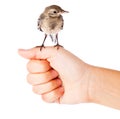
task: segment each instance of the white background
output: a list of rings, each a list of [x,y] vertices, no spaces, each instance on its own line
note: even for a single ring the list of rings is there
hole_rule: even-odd
[[[47,5],[55,4],[59,5],[64,9],[69,11],[70,13],[63,16],[65,21],[64,30],[59,33],[60,44],[86,62],[94,65],[120,70],[120,4],[119,0],[58,0],[60,1],[54,0],[1,0],[0,3],[0,119],[45,119],[49,118],[56,119],[61,119],[65,118],[70,119],[106,119],[120,119],[120,111],[114,109],[99,105],[95,104],[89,104],[67,105],[49,104],[42,101],[40,96],[37,95],[32,92],[31,87],[26,81],[26,77],[27,73],[26,66],[27,60],[20,57],[17,53],[17,49],[22,48],[30,48],[41,44],[44,36],[45,35],[37,30],[37,20],[40,14]],[[50,40],[46,41],[51,45]]]

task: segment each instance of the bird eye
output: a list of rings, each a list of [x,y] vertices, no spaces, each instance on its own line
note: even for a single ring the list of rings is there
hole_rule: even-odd
[[[57,11],[53,11],[53,13],[57,13]]]

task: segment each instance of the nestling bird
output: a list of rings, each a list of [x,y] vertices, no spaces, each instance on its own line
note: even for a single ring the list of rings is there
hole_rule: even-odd
[[[42,44],[40,48],[41,51],[44,46],[45,48],[44,44],[47,37],[49,35],[53,42],[56,43],[55,48],[56,46],[58,50],[60,46],[61,47],[63,46],[59,45],[58,38],[58,32],[63,29],[64,21],[62,15],[64,13],[68,13],[68,11],[63,10],[60,6],[56,5],[53,5],[46,7],[43,13],[39,16],[38,21],[38,28],[39,30],[44,32],[45,34],[45,36]]]

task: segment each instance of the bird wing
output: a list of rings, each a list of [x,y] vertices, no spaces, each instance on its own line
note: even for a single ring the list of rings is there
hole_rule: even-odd
[[[62,24],[61,25],[61,30],[63,30],[64,22],[64,20],[62,16],[61,17]]]
[[[43,15],[45,14],[41,14],[38,19],[37,24],[38,29],[41,31],[42,31],[41,27],[41,23],[45,16]]]

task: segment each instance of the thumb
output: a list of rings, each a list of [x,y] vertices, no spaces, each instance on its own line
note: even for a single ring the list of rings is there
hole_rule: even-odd
[[[47,47],[42,49],[42,50],[41,52],[39,47],[34,47],[36,48],[26,49],[19,49],[18,52],[19,55],[27,59],[48,59],[54,56],[55,56],[56,53],[61,49],[63,48],[59,48],[59,50],[55,49],[57,48],[51,47]]]

